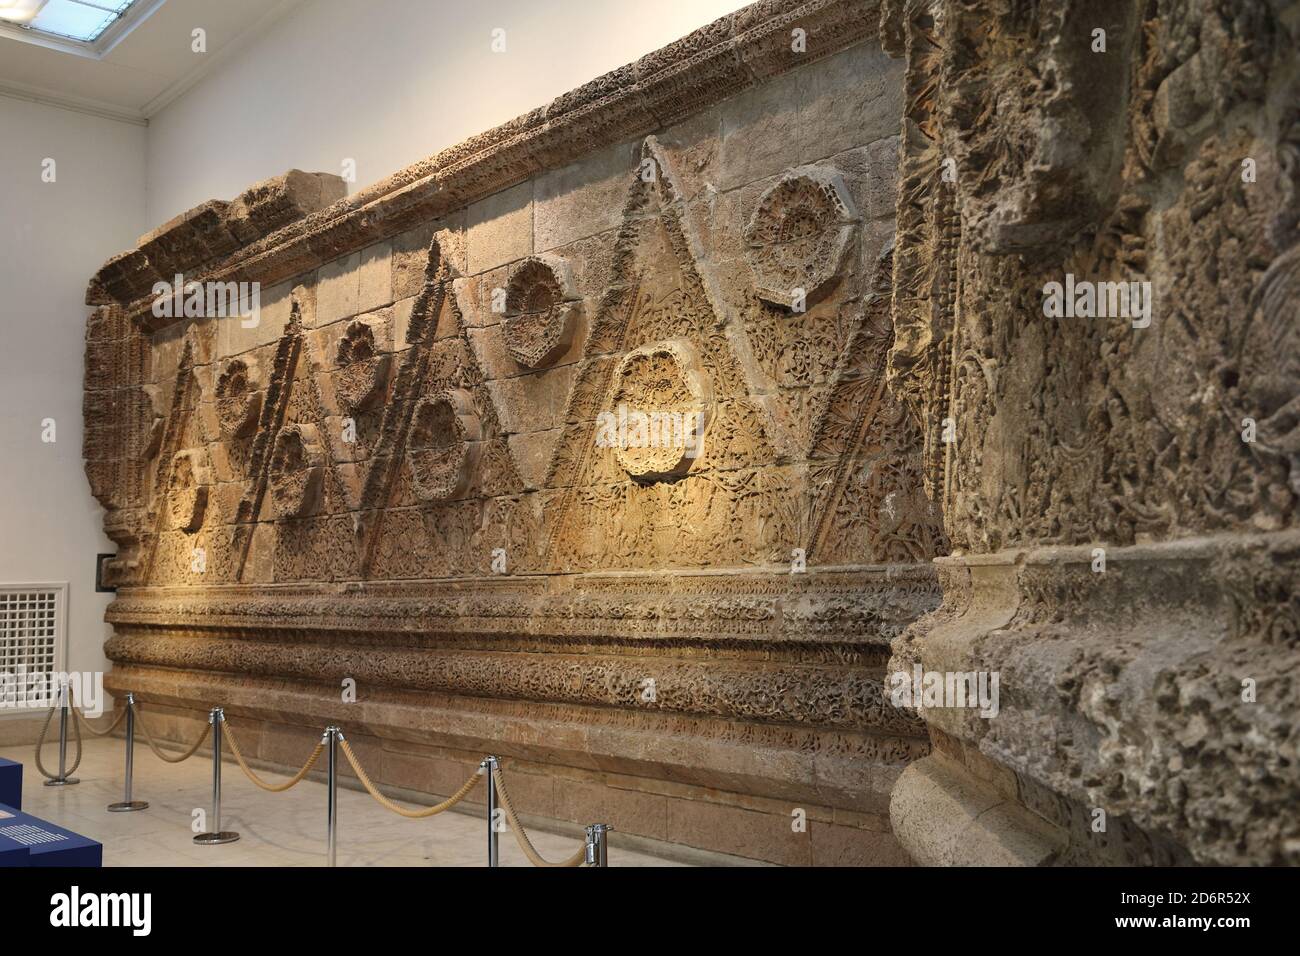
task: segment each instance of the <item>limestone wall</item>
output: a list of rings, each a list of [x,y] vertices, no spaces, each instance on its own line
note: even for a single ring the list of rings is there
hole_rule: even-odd
[[[340,721],[383,782],[445,795],[485,751],[498,751],[524,780],[524,810],[783,863],[1053,864],[1300,863],[1300,721],[1298,260],[1300,211],[1300,5],[1292,0],[1055,0],[997,5],[951,0],[760,2],[526,115],[347,198],[333,177],[295,172],[170,222],[100,270],[89,290],[86,469],[116,543],[112,687],[169,710],[182,738],[212,703],[259,727],[262,758],[294,765],[321,723]],[[156,316],[154,282],[187,279],[262,283],[261,319]],[[993,711],[897,698],[894,674],[997,676]],[[698,449],[651,447],[605,427],[620,410],[686,415],[703,425]],[[345,679],[357,681],[357,703],[339,702]]]
[[[758,3],[517,120],[348,198],[334,177],[295,172],[180,216],[104,266],[89,291],[86,468],[116,542],[112,689],[133,690],[183,738],[210,704],[223,704],[263,759],[292,764],[324,722],[338,721],[380,781],[426,792],[449,793],[484,752],[500,753],[519,778],[523,811],[581,822],[603,817],[622,831],[786,863],[906,862],[889,832],[888,795],[903,766],[929,751],[923,722],[881,693],[891,641],[940,599],[931,559],[947,549],[939,515],[923,492],[922,430],[885,386],[903,65],[879,49],[875,3]],[[179,274],[199,282],[260,282],[260,317],[159,316],[154,284]],[[603,412],[699,414],[699,453],[602,438]],[[341,703],[344,680],[356,681],[357,703]]]

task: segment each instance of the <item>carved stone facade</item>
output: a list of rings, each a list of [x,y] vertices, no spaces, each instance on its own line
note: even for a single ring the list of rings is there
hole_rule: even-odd
[[[889,791],[904,765],[928,752],[923,723],[882,695],[891,639],[940,600],[932,559],[945,549],[938,516],[920,490],[920,433],[885,389],[890,259],[902,68],[875,45],[872,5],[835,1],[752,6],[515,121],[348,198],[330,177],[295,173],[185,215],[104,267],[92,284],[87,368],[87,468],[115,542],[111,688],[175,710],[177,727],[215,703],[266,728],[259,755],[275,760],[272,741],[317,733],[321,720],[341,722],[383,782],[437,793],[442,771],[494,751],[539,782],[516,799],[534,813],[584,819],[566,801],[593,803],[621,831],[780,862],[907,862],[888,830]],[[152,286],[179,273],[195,283],[261,282],[261,315],[168,319],[154,315]],[[803,286],[806,308],[767,291]],[[339,704],[344,679],[357,681],[357,703]]]
[[[588,823],[593,811],[624,832],[784,863],[1284,860],[1296,854],[1295,687],[1295,267],[1295,70],[1284,42],[1296,19],[1263,2],[1232,23],[1202,2],[1083,5],[1047,0],[995,15],[958,2],[763,1],[349,198],[334,177],[294,172],[179,217],[105,265],[87,292],[86,469],[114,542],[110,689],[171,709],[177,734],[215,703],[262,729],[257,755],[282,763],[325,722],[340,722],[381,783],[440,794],[485,752],[497,752],[534,782],[517,800],[525,811]],[[1150,328],[1045,319],[1039,289],[1063,272],[1156,279],[1159,306]],[[896,702],[889,675],[920,661],[926,669],[1001,671],[1002,714],[995,719]],[[260,315],[168,318],[154,310],[153,284],[180,274],[202,284],[260,282]],[[1247,153],[1287,191],[1255,194],[1228,175]],[[1113,70],[1098,77],[1086,43],[1094,18],[1108,30]],[[1232,706],[1228,685],[1254,675],[1261,693],[1253,711]],[[1260,421],[1260,443],[1232,445],[1244,415]],[[1109,837],[1088,840],[1091,809],[1111,813]],[[1110,550],[1104,575],[1088,569],[1096,542]],[[339,703],[345,679],[357,681],[357,702]],[[1252,806],[1270,817],[1246,834]]]
[[[944,607],[913,625],[896,644],[893,670],[1000,672],[1001,713],[989,721],[952,708],[922,708],[936,753],[908,768],[894,791],[891,816],[903,847],[923,863],[1300,863],[1300,629],[1299,444],[1300,80],[1296,56],[1300,6],[1294,2],[1163,0],[994,5],[897,0],[883,5],[881,37],[906,64],[905,146],[900,157],[890,380],[925,433],[927,489],[942,508],[953,555],[939,560]],[[1050,283],[1149,283],[1148,316],[1057,318],[1047,314]]]

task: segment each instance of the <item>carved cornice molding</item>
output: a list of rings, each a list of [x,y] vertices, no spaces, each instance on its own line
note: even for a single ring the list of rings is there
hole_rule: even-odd
[[[879,0],[760,0],[630,64],[600,77],[524,115],[412,165],[378,183],[320,208],[334,177],[317,174],[319,186],[298,171],[253,187],[231,204],[214,200],[186,213],[142,240],[140,247],[110,259],[88,287],[87,305],[115,305],[153,331],[176,321],[151,315],[153,284],[184,272],[186,279],[202,282],[258,281],[269,284],[288,279],[349,252],[441,216],[547,170],[563,166],[599,148],[645,135],[796,67],[811,63],[876,35]],[[290,176],[321,190],[314,199],[284,186]],[[804,31],[802,52],[795,52],[791,34],[796,28]],[[264,215],[248,216],[251,205]]]

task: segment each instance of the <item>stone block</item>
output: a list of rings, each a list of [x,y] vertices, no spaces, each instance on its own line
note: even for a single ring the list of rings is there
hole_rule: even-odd
[[[809,821],[809,831],[813,865],[851,867],[914,866],[910,858],[890,833],[883,833],[863,828]]]
[[[595,153],[575,163],[541,175],[534,180],[534,252],[543,252],[573,241],[618,227],[629,190],[637,174],[640,141],[618,144]]]
[[[315,325],[319,327],[355,315],[359,310],[359,270],[362,253],[356,252],[319,267],[316,289]]]
[[[903,61],[892,58],[871,44],[861,44],[789,75],[797,79],[798,89],[795,100],[799,104],[797,126],[800,162],[807,163],[899,134],[903,109]]]
[[[738,856],[786,865],[803,866],[812,864],[809,833],[793,832],[790,817],[737,808],[710,802],[672,799],[668,801],[665,840],[692,846],[701,846]]]
[[[512,378],[489,380],[488,384],[504,430],[508,433],[530,432],[551,429],[561,424],[577,366],[569,365],[529,373]]]
[[[361,251],[358,268],[357,312],[368,312],[389,304],[393,301],[392,276],[392,246],[388,243],[377,243]]]
[[[728,189],[768,176],[774,175],[800,163],[806,152],[805,145],[801,142],[798,118],[800,83],[797,72],[783,75],[728,100],[719,106],[721,135],[718,186],[722,189]]]
[[[524,182],[470,205],[466,211],[468,270],[471,275],[523,258],[533,252],[533,183]]]
[[[218,320],[218,349],[221,356],[228,357],[239,355],[256,347],[276,342],[282,336],[291,313],[291,295],[295,282],[283,282],[259,290],[260,307],[256,316],[249,319],[238,317],[226,317]]]
[[[671,799],[660,794],[608,787],[602,783],[568,779],[557,781],[555,792],[555,814],[558,818],[585,825],[598,822],[610,823],[618,831],[657,839],[668,839],[668,805]]]
[[[563,431],[561,426],[552,429],[521,434],[512,434],[508,436],[509,448],[518,472],[528,488],[540,488],[544,482],[546,473],[557,443]]]

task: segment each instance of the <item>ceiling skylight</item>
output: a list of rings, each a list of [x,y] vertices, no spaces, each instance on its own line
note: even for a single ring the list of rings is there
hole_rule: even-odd
[[[0,19],[19,24],[32,31],[86,43],[93,43],[132,7],[138,5],[142,0],[42,0],[0,0]]]

